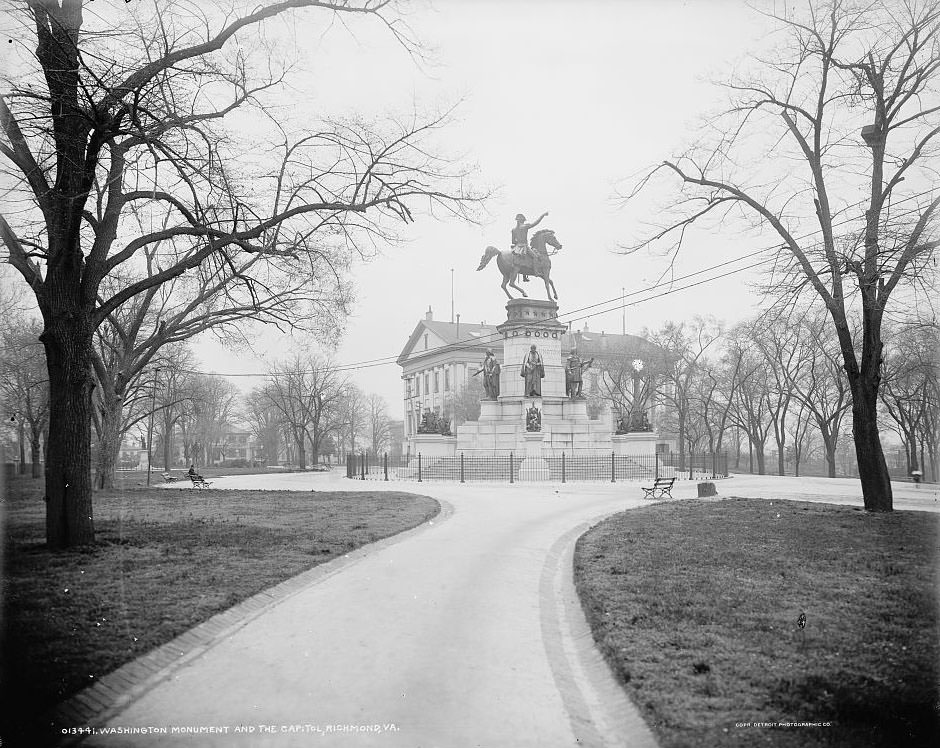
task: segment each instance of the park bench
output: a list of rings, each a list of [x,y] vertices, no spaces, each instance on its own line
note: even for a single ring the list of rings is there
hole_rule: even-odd
[[[652,487],[641,487],[645,493],[644,498],[660,498],[664,496],[672,498],[671,491],[676,478],[656,478]]]
[[[188,476],[192,482],[193,488],[207,488],[211,485],[211,481],[206,481],[202,476],[197,474],[198,475],[190,475]]]
[[[175,482],[179,479],[177,477],[168,472],[162,472],[162,476],[165,482]]]

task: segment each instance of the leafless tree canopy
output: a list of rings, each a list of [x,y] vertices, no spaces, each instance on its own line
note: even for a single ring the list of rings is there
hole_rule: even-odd
[[[680,251],[689,226],[703,221],[731,232],[758,228],[774,237],[768,252],[773,267],[767,289],[792,305],[806,289],[825,305],[835,331],[852,395],[853,423],[866,508],[891,509],[891,491],[878,431],[877,408],[882,352],[881,325],[892,304],[903,308],[929,303],[938,237],[937,217],[940,206],[935,155],[940,136],[940,7],[934,2],[873,3],[848,0],[809,0],[802,8],[771,17],[780,33],[772,53],[751,61],[749,75],[736,77],[724,84],[731,103],[723,113],[709,119],[697,144],[658,165],[624,194],[628,201],[662,178],[675,185],[677,196],[661,225],[626,251],[661,247],[674,254]]]
[[[93,333],[108,320],[140,370],[161,346],[211,327],[230,327],[249,317],[292,327],[307,322],[315,330],[339,330],[350,294],[346,273],[350,262],[394,238],[394,226],[428,210],[463,215],[475,203],[462,169],[434,152],[433,133],[446,124],[448,114],[375,122],[308,117],[299,123],[276,100],[284,95],[289,69],[267,24],[303,11],[340,26],[353,21],[382,24],[410,53],[420,49],[388,0],[286,0],[251,6],[160,1],[126,7],[75,0],[24,0],[7,14],[19,42],[0,97],[0,137],[5,210],[0,219],[0,234],[11,264],[34,292],[42,317],[50,387],[51,434],[46,475],[49,544],[59,547],[92,541],[89,433],[92,391],[106,379],[94,360]],[[136,338],[128,333],[132,320],[141,319]],[[128,302],[138,306],[132,315],[118,312]]]

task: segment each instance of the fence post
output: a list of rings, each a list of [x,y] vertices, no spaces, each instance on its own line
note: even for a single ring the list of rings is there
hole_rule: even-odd
[[[386,482],[389,480],[388,475],[388,453],[384,451],[383,456],[384,479]]]
[[[514,453],[510,452],[509,457],[509,469],[510,483],[514,483],[513,466],[513,454]]]
[[[561,482],[564,483],[566,482],[566,458],[564,450],[562,453],[561,470]]]
[[[422,456],[420,452],[418,454],[418,482],[422,482]]]
[[[660,478],[659,463],[659,452],[655,450],[654,454],[655,466],[655,478]]]
[[[615,482],[615,454],[612,450],[611,455],[611,483]]]
[[[465,453],[461,452],[460,459],[460,482],[463,483],[465,482],[464,465],[464,454]]]

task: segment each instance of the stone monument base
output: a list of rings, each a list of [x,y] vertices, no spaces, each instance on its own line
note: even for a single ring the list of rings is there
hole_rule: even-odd
[[[658,440],[658,435],[654,432],[631,432],[623,434],[615,434],[611,436],[612,449],[615,454],[626,456],[637,456],[644,455],[653,456],[656,452],[656,444]]]
[[[598,420],[590,420],[587,415],[586,401],[554,396],[535,398],[524,398],[516,396],[502,396],[496,401],[481,401],[481,416],[477,422],[467,422],[458,427],[456,451],[471,455],[487,455],[513,452],[518,455],[526,454],[526,434],[525,413],[533,403],[541,412],[541,432],[535,432],[541,435],[541,456],[546,457],[560,457],[563,452],[571,455],[576,452],[595,451],[611,451],[611,419],[608,413]]]
[[[438,434],[416,434],[412,439],[412,451],[416,454],[420,454],[425,457],[454,457],[456,453],[457,437]]]
[[[550,479],[550,472],[548,464],[542,456],[542,448],[544,437],[542,432],[527,432],[522,436],[526,456],[520,465],[519,476],[519,481],[544,481]]]

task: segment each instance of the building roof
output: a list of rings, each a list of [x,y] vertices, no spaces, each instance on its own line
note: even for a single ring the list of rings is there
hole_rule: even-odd
[[[454,350],[474,350],[479,347],[502,346],[502,337],[494,325],[455,323],[424,319],[418,323],[398,357],[397,363],[402,366],[409,357],[442,352],[445,347],[452,346]],[[424,333],[428,332],[434,335],[436,345],[426,350],[413,350]]]
[[[503,343],[501,335],[495,325],[456,323],[447,322],[430,319],[430,309],[425,319],[419,321],[397,359],[397,363],[402,367],[411,358],[437,354],[446,350],[478,353],[480,349],[490,347],[501,348]],[[584,329],[562,334],[561,346],[564,356],[576,345],[581,356],[602,356],[609,351],[639,356],[649,359],[660,358],[665,352],[658,346],[644,338],[636,335],[599,332]],[[426,350],[414,350],[425,333],[433,336],[434,344]]]

